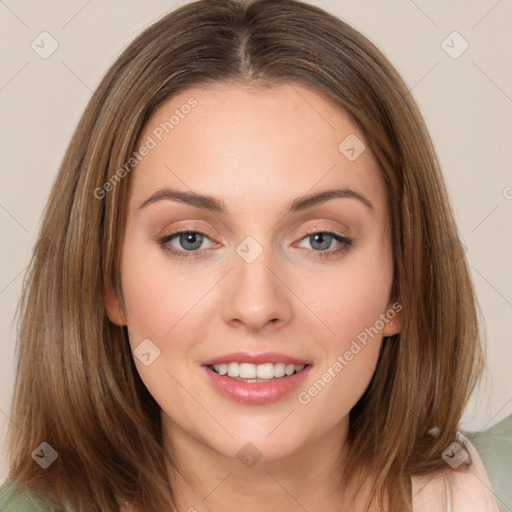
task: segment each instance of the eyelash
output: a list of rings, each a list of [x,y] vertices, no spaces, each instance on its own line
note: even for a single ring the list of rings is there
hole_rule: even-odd
[[[199,251],[179,251],[172,248],[168,244],[173,238],[180,234],[199,234],[207,238],[210,238],[206,233],[197,230],[184,227],[184,228],[173,232],[159,239],[158,242],[164,251],[166,251],[179,260],[195,259],[202,256],[201,255],[208,250],[204,249]],[[353,240],[346,237],[334,231],[324,230],[310,230],[303,234],[300,240],[315,234],[326,234],[331,236],[337,241],[343,245],[340,248],[332,250],[321,251],[317,251],[310,249],[306,249],[307,251],[312,253],[315,258],[325,259],[332,255],[337,254],[341,255],[348,251],[354,244]]]

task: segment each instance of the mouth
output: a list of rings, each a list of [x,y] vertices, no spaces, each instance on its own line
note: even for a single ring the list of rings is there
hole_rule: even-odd
[[[292,364],[287,364],[283,362],[275,363],[252,364],[248,363],[231,362],[231,363],[212,364],[207,366],[210,370],[220,376],[225,376],[232,379],[248,383],[267,382],[291,376],[300,373],[308,365],[302,364],[298,365]]]
[[[313,367],[311,363],[279,354],[263,354],[255,355],[239,353],[225,356],[205,362],[203,366],[209,380],[215,390],[228,399],[251,405],[262,405],[278,401],[286,397],[305,380]]]

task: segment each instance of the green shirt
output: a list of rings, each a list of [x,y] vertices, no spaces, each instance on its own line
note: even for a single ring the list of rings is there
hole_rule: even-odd
[[[15,481],[8,479],[0,489],[0,512],[51,512],[52,508],[33,491],[25,490],[18,496],[13,496],[13,491],[15,487]]]
[[[499,507],[502,512],[507,512],[512,510],[512,415],[510,415],[492,427],[486,430],[479,432],[468,433],[467,436],[478,452],[483,462]]]

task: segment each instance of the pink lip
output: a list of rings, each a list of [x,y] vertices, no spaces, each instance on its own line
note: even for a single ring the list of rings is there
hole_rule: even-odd
[[[311,363],[309,361],[297,359],[286,355],[275,352],[267,352],[258,354],[242,352],[236,352],[217,357],[203,362],[204,365],[211,365],[234,362],[245,363],[258,364],[271,363],[275,364],[281,362],[287,364],[302,365],[302,364],[306,365]]]
[[[267,382],[260,382],[248,383],[243,381],[239,381],[229,377],[220,375],[211,370],[208,366],[202,366],[215,389],[225,396],[237,402],[253,405],[262,405],[278,401],[300,386],[307,377],[313,366],[308,365],[301,371],[295,374],[274,379]],[[280,362],[286,362],[281,359]],[[266,358],[265,361],[270,362]]]

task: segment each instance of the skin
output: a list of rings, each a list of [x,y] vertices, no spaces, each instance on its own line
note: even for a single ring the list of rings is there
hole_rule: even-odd
[[[382,338],[400,332],[400,315],[395,316],[306,406],[298,402],[297,392],[309,389],[351,345],[352,341],[395,303],[389,295],[393,279],[392,253],[384,185],[369,146],[355,161],[349,161],[337,148],[350,133],[365,141],[349,117],[311,89],[296,84],[264,89],[231,83],[190,89],[171,98],[152,114],[139,138],[140,144],[192,96],[199,102],[133,170],[121,264],[121,280],[125,310],[112,290],[104,300],[111,321],[128,327],[132,350],[148,337],[161,353],[148,367],[134,358],[141,378],[162,409],[163,426],[178,468],[187,477],[177,476],[177,510],[267,511],[340,510],[337,458],[343,451],[349,412],[368,385],[376,365]],[[213,389],[201,365],[205,360],[235,351],[260,352],[274,351],[311,361],[313,368],[304,385],[276,403],[261,405],[238,404]],[[139,209],[142,203],[163,186],[214,196],[225,203],[229,214],[214,213],[171,200],[160,200]],[[182,226],[207,234],[200,247],[201,256],[180,260],[162,248],[157,241]],[[335,198],[298,213],[283,214],[287,205],[295,198],[315,192],[347,186],[365,196],[373,206],[373,211],[355,198]],[[333,238],[324,250],[306,233],[309,229],[318,234],[333,230],[354,241],[345,253],[332,252],[343,245]],[[254,238],[264,251],[253,263],[246,263],[235,250],[248,235]],[[247,442],[252,442],[263,457],[249,469],[236,455]],[[194,251],[182,245],[179,235],[166,245],[189,255]],[[326,259],[313,256],[323,251],[332,253]]]

